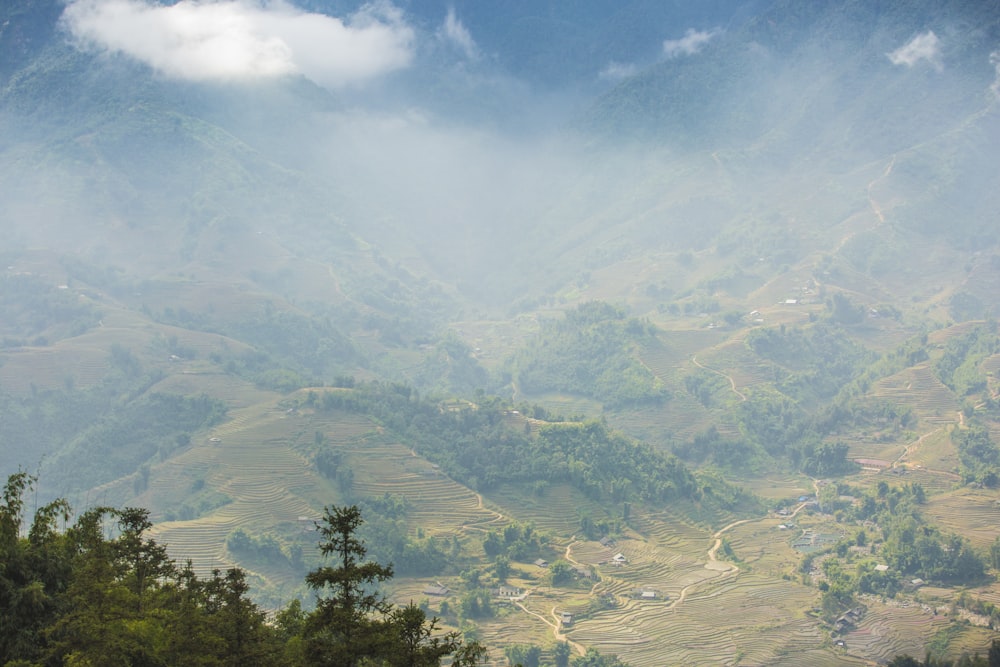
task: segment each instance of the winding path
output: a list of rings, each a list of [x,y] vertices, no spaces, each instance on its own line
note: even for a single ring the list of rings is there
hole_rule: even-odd
[[[723,372],[704,365],[697,360],[696,355],[692,355],[691,359],[693,364],[698,367],[718,375],[728,380],[732,392],[736,394],[744,403],[748,398],[736,388],[735,380],[729,375]]]
[[[561,621],[554,605],[550,612],[553,619],[551,621],[542,614],[533,611],[529,609],[520,601],[516,601],[515,605],[523,611],[538,618],[544,623],[552,628],[553,634],[556,641],[564,641],[581,656],[585,655],[586,649],[580,644],[568,638],[565,634],[560,631]]]

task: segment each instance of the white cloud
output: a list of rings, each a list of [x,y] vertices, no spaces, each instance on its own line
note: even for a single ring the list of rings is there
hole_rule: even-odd
[[[603,80],[618,81],[634,75],[638,72],[638,68],[635,64],[627,63],[610,62],[599,74],[599,78]]]
[[[685,33],[684,37],[674,40],[667,40],[663,42],[663,53],[668,58],[673,58],[686,55],[694,55],[699,51],[711,40],[723,32],[718,28],[714,28],[708,31],[698,31],[690,27]]]
[[[453,8],[449,8],[445,21],[438,33],[439,37],[457,46],[471,61],[478,57],[478,49],[468,30],[464,25],[457,17]]]
[[[361,82],[410,64],[414,31],[404,22],[401,12],[390,4],[367,5],[347,20],[302,11],[281,0],[257,4],[248,0],[182,1],[169,6],[157,5],[141,0],[72,0],[63,13],[63,23],[82,48],[128,55],[171,77],[192,80],[240,80],[301,74],[321,84],[334,87]]]
[[[929,31],[914,37],[908,43],[886,55],[893,64],[911,67],[922,60],[926,61],[937,69],[941,69],[940,40],[933,31]]]

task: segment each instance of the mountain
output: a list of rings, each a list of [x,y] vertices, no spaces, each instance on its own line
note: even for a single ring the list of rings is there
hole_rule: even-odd
[[[453,626],[476,632],[497,654],[516,636],[554,656],[556,638],[617,653],[631,665],[662,664],[663,654],[691,664],[858,664],[908,652],[952,657],[988,647],[995,613],[997,434],[1000,188],[1000,8],[982,2],[594,2],[248,4],[14,0],[0,9],[0,439],[0,473],[35,470],[42,499],[66,495],[76,505],[143,505],[153,513],[155,537],[203,572],[237,563],[249,569],[257,598],[276,608],[302,592],[301,573],[316,563],[309,528],[326,503],[361,503],[373,554],[398,566],[392,593],[399,601],[426,597],[429,584],[459,592],[427,603]],[[475,609],[504,578],[505,557],[512,587],[534,591],[518,605],[493,599],[496,614]],[[583,569],[566,579],[534,563],[539,559]]]

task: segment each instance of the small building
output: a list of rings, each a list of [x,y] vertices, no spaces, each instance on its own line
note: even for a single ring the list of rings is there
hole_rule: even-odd
[[[640,599],[647,600],[655,600],[657,596],[656,591],[650,590],[643,590],[640,594]]]
[[[879,564],[875,566],[874,570],[877,572],[885,572],[889,570],[889,566],[885,564]]]
[[[853,462],[867,470],[883,470],[892,466],[892,462],[886,460],[870,458],[855,458]]]
[[[534,565],[541,568],[547,568],[549,565],[548,561],[545,560],[540,558],[534,561]]]
[[[628,559],[621,553],[617,553],[612,559],[612,562],[616,565],[620,566],[628,563]]]
[[[566,612],[562,612],[560,617],[560,621],[563,626],[572,625],[573,621],[573,617],[571,613]]]
[[[522,589],[508,586],[500,586],[492,591],[495,596],[502,598],[515,598],[522,595]]]
[[[448,595],[451,591],[446,587],[439,584],[433,584],[435,585],[430,585],[424,588],[423,593],[430,596],[444,597]]]
[[[600,545],[604,547],[610,547],[615,545],[616,541],[612,537],[608,536],[603,536],[599,541]]]

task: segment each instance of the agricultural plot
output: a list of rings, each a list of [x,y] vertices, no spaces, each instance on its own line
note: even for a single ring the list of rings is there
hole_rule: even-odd
[[[924,511],[933,523],[948,531],[957,533],[970,540],[973,546],[986,551],[1000,534],[1000,503],[995,490],[962,488],[952,492],[935,495],[929,498]]]
[[[699,361],[711,368],[724,368],[727,375],[731,380],[736,390],[764,383],[775,381],[777,370],[773,364],[759,357],[746,347],[742,338],[733,338],[699,355]]]
[[[802,554],[792,546],[795,539],[801,537],[802,531],[796,528],[779,528],[797,520],[778,517],[748,523],[736,526],[726,533],[726,537],[739,564],[749,564],[754,571],[778,578],[786,574],[794,573],[802,558]]]
[[[280,397],[276,393],[260,389],[251,382],[233,375],[212,370],[184,371],[170,375],[151,387],[149,391],[194,396],[205,394],[211,397],[222,400],[231,408],[244,408],[262,403],[275,401]]]
[[[603,506],[590,499],[568,484],[553,484],[546,487],[540,495],[520,486],[505,485],[489,492],[489,501],[498,506],[504,515],[515,517],[520,521],[531,523],[541,530],[560,536],[570,536],[580,531],[580,520],[585,515],[597,522],[613,518]]]
[[[643,347],[639,353],[640,360],[658,377],[665,381],[676,382],[689,370],[691,356],[706,348],[725,340],[727,334],[718,330],[696,329],[680,329],[661,332],[655,343]]]
[[[578,624],[569,636],[604,652],[615,653],[633,666],[650,667],[666,664],[702,665],[747,664],[770,664],[776,656],[815,647],[822,642],[818,631],[798,610],[809,601],[794,591],[802,588],[786,582],[771,583],[760,577],[741,574],[699,587],[680,602],[629,600],[622,608],[601,613]]]
[[[932,424],[942,424],[958,422],[959,403],[952,392],[936,377],[928,364],[922,364],[904,370],[894,375],[881,379],[874,384],[870,393],[873,397],[887,400],[896,405],[910,407],[922,421]]]
[[[792,476],[783,476],[771,473],[763,477],[746,478],[740,482],[743,487],[764,499],[771,500],[793,499],[803,495],[810,495],[814,493],[811,482],[806,477]]]
[[[585,396],[554,392],[548,392],[541,394],[532,394],[520,393],[514,398],[518,401],[525,401],[529,403],[540,405],[552,414],[566,417],[581,416],[596,416],[602,414],[603,408],[600,402]]]
[[[316,486],[323,486],[306,459],[291,447],[298,424],[283,411],[262,405],[234,411],[234,419],[213,430],[210,437],[199,438],[187,449],[171,459],[152,468],[148,490],[138,499],[156,514],[166,507],[176,507],[178,498],[186,490],[190,493],[195,482],[232,501],[195,518],[159,523],[151,531],[152,536],[168,546],[171,556],[181,561],[191,559],[198,574],[209,574],[212,568],[228,566],[233,560],[225,551],[226,538],[236,527],[248,527],[254,534],[282,523],[296,523],[300,516],[319,517],[321,506],[290,491],[307,480]],[[189,476],[190,470],[198,471],[197,481]]]
[[[0,356],[0,385],[4,391],[14,394],[29,394],[33,386],[39,389],[61,389],[70,384],[77,387],[84,388],[98,384],[110,368],[107,349],[82,345],[71,339],[49,347],[20,348],[6,351]]]
[[[949,624],[947,617],[935,614],[930,608],[904,601],[888,606],[869,598],[865,615],[855,628],[844,636],[847,654],[883,663],[887,662],[897,655],[906,654],[914,656],[922,656],[929,638]]]
[[[615,411],[607,416],[610,424],[631,436],[662,447],[667,446],[671,441],[688,440],[705,431],[714,424],[720,432],[729,435],[737,433],[735,424],[720,423],[720,419],[714,416],[700,403],[683,389],[676,389],[668,399],[661,404],[650,405]]]

